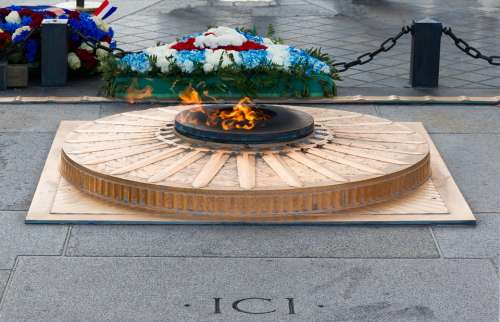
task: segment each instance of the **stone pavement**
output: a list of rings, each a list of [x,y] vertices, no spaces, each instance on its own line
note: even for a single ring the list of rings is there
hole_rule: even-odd
[[[498,321],[498,295],[500,241],[500,108],[493,106],[344,105],[328,106],[377,115],[395,120],[423,122],[443,156],[451,172],[478,219],[476,226],[212,226],[162,226],[24,225],[24,219],[50,146],[60,120],[88,120],[124,111],[154,106],[116,104],[0,105],[0,307],[0,321],[298,321],[488,321]],[[180,35],[205,29],[208,25],[255,26],[263,32],[271,22],[279,35],[291,44],[302,47],[321,46],[339,61],[352,59],[359,54],[377,47],[379,43],[415,18],[434,15],[487,54],[500,55],[500,5],[497,0],[277,0],[280,6],[268,7],[229,6],[212,5],[214,1],[150,0],[113,0],[120,8],[113,24],[118,41],[127,49],[134,50],[153,45],[157,41],[170,42]],[[397,47],[366,65],[349,70],[340,84],[340,95],[360,94],[499,95],[500,67],[493,67],[464,55],[447,39],[443,39],[440,88],[431,90],[408,89],[410,39],[406,36]],[[99,81],[95,79],[72,80],[69,87],[48,89],[35,86],[26,89],[2,91],[3,96],[26,95],[95,95]],[[0,5],[10,5],[12,1],[0,0]],[[19,0],[18,4],[34,3],[29,0]],[[39,3],[55,3],[59,1],[35,1]],[[270,313],[251,314],[243,311]]]
[[[452,27],[457,34],[487,55],[500,55],[500,3],[495,0],[275,0],[276,6],[266,6],[233,5],[219,0],[140,0],[113,0],[119,9],[111,20],[119,47],[129,50],[139,50],[154,45],[159,41],[168,43],[182,35],[205,30],[207,26],[222,25],[233,27],[256,27],[259,32],[265,33],[269,24],[273,24],[277,35],[289,44],[303,48],[321,47],[339,62],[352,60],[361,54],[376,49],[382,41],[398,33],[402,26],[425,17],[433,17]],[[339,83],[339,95],[445,95],[494,96],[499,94],[500,80],[500,66],[493,66],[482,60],[476,60],[459,51],[450,39],[443,35],[441,54],[440,87],[436,89],[414,89],[409,86],[410,35],[405,35],[390,52],[380,54],[370,63],[353,68],[341,74],[344,80]],[[70,88],[39,88],[36,81],[28,89],[12,89],[0,93],[0,96],[95,95],[101,83],[98,78],[72,80]],[[36,3],[55,4],[57,0],[40,0]],[[30,4],[34,0],[18,0],[16,4]],[[12,1],[0,0],[2,6],[10,5]]]
[[[137,50],[154,45],[157,41],[172,42],[180,35],[202,31],[209,25],[243,26],[250,27],[255,25],[260,32],[265,33],[269,23],[274,26],[277,34],[287,43],[303,48],[322,47],[338,61],[351,61],[361,54],[376,49],[382,41],[398,33],[403,25],[411,24],[412,20],[428,16],[435,17],[454,30],[461,37],[488,55],[500,55],[500,3],[493,1],[461,0],[417,1],[374,1],[278,0],[279,6],[264,6],[260,7],[211,5],[202,0],[189,1],[190,6],[186,6],[186,1],[163,0],[133,15],[123,17],[113,22],[119,44],[129,50]],[[368,64],[356,67],[342,74],[345,80],[338,84],[343,88],[403,88],[408,87],[411,37],[407,34],[391,51],[381,54]],[[500,67],[493,67],[486,62],[472,59],[458,50],[450,38],[443,38],[440,87],[445,88],[476,89],[492,89],[500,87]]]
[[[497,321],[500,242],[500,129],[500,108],[493,106],[342,105],[334,107],[367,113],[402,121],[422,121],[430,133],[461,190],[478,218],[478,226],[450,225],[426,226],[236,226],[27,225],[23,222],[59,120],[92,119],[122,111],[148,107],[140,105],[110,104],[47,105],[5,105],[0,107],[0,235],[0,321],[305,321]],[[263,314],[249,314],[244,312],[271,312]]]

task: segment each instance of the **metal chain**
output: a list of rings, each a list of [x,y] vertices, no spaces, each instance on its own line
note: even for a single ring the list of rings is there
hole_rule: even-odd
[[[372,52],[368,52],[363,54],[359,56],[354,60],[350,62],[342,62],[333,64],[339,74],[340,73],[345,71],[352,67],[365,64],[371,61],[376,56],[382,52],[386,52],[390,50],[395,46],[397,42],[402,36],[411,32],[411,26],[403,26],[401,30],[398,34],[393,37],[390,37],[383,42],[381,44],[378,49]]]
[[[475,59],[481,59],[486,60],[489,64],[493,65],[500,66],[500,56],[487,56],[483,54],[477,49],[471,46],[464,40],[456,36],[450,27],[443,27],[442,30],[443,33],[451,38],[459,49],[469,56]]]
[[[70,25],[68,25],[69,29],[73,32],[77,34],[80,38],[82,38],[84,43],[85,43],[93,49],[94,53],[99,49],[105,50],[111,54],[116,57],[122,57],[131,52],[129,52],[117,47],[113,48],[108,47],[101,45],[99,40],[91,36],[89,36],[85,35],[78,30],[74,28]],[[119,53],[114,53],[117,52]]]

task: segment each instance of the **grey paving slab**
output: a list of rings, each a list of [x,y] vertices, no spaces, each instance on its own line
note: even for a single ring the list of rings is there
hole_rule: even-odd
[[[21,104],[19,105],[8,105],[0,106],[0,132],[10,131],[37,132],[55,132],[61,120],[92,120],[98,117],[100,109],[100,105],[84,104],[78,104],[74,105],[70,104],[39,104],[35,105],[27,104]]]
[[[499,265],[500,251],[500,213],[494,214],[476,214],[478,221],[476,226],[453,226],[445,225],[432,227],[441,251],[444,257],[449,258],[488,258],[492,260],[498,269]]]
[[[10,274],[10,270],[0,270],[0,301],[2,298],[2,296],[8,280],[8,278]]]
[[[500,134],[433,134],[432,137],[439,150],[459,187],[474,212],[500,212],[500,166]]]
[[[386,105],[379,105],[377,107],[383,117],[398,121],[419,122],[423,122],[427,130],[431,133],[500,133],[500,108],[495,106],[453,105],[436,105],[428,106],[406,105],[402,106]]]
[[[178,321],[403,321],[496,321],[498,317],[498,298],[495,269],[488,260],[377,260],[321,259],[231,259],[153,258],[105,258],[21,257],[8,291],[5,296],[0,317],[2,321]],[[215,298],[219,298],[219,313],[215,313]],[[294,314],[290,314],[289,301],[293,301]],[[250,314],[241,311],[272,313]]]
[[[274,226],[191,226],[73,226],[67,250],[67,256],[204,256],[227,257],[350,257],[375,258],[379,257],[392,258],[402,257],[407,258],[423,257],[430,258],[439,256],[432,236],[428,227],[381,227],[293,226],[284,227]]]
[[[62,251],[67,232],[68,227],[61,225],[28,225],[24,224],[25,212],[0,212],[0,269],[10,269],[13,267],[16,257],[20,255],[60,255]]]
[[[54,133],[26,132],[18,132],[14,133],[0,132],[0,196],[0,210],[26,210],[29,206],[50,147],[53,139]]]

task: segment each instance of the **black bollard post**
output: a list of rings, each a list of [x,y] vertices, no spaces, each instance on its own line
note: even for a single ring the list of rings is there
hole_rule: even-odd
[[[7,60],[0,60],[0,90],[6,90],[7,88],[7,72],[8,64]]]
[[[442,30],[442,24],[434,19],[427,18],[413,23],[412,28],[411,64],[410,69],[410,82],[412,87],[438,87],[440,55],[440,49]]]
[[[41,80],[42,86],[61,86],[65,85],[67,81],[68,67],[67,57],[68,55],[68,36],[67,19],[46,19],[42,21],[41,40]]]
[[[85,8],[85,0],[76,0],[76,4],[77,8]]]

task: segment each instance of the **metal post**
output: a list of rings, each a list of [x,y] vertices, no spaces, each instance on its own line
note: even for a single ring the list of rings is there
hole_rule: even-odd
[[[68,67],[67,59],[68,51],[68,36],[67,19],[44,19],[42,23],[41,38],[41,80],[42,86],[61,86],[65,85],[67,81]]]
[[[0,90],[6,90],[7,88],[7,72],[8,64],[7,60],[0,60]]]
[[[410,82],[412,87],[438,87],[440,55],[440,49],[442,30],[442,24],[434,19],[427,18],[413,23],[412,28],[411,64],[410,69]]]
[[[76,4],[77,8],[85,8],[85,0],[76,0]]]

